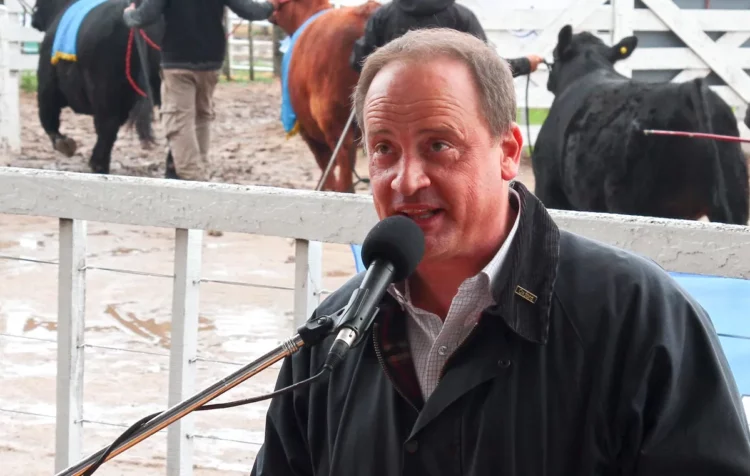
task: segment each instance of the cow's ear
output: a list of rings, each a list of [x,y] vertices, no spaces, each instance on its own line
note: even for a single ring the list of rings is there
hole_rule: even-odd
[[[636,36],[629,36],[624,38],[619,42],[615,45],[611,47],[610,55],[612,62],[623,60],[629,57],[637,46],[638,40]]]
[[[572,37],[573,35],[572,30],[572,26],[569,24],[567,24],[560,29],[558,36],[558,48],[561,50],[567,49],[572,42]]]
[[[572,40],[573,34],[571,25],[567,24],[560,29],[558,36],[558,43],[556,47],[556,51],[559,58],[564,58],[570,50],[572,44]]]

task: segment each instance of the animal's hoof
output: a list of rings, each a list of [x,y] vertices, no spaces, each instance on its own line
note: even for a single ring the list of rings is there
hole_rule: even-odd
[[[75,153],[77,149],[77,145],[74,139],[66,136],[62,136],[64,137],[57,138],[54,143],[54,149],[59,152],[63,154],[67,157],[72,157]]]

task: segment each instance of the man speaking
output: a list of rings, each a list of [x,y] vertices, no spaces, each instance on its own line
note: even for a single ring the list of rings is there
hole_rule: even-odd
[[[354,96],[357,123],[362,125],[375,207],[381,219],[395,215],[410,216],[425,234],[425,254],[414,275],[388,289],[376,321],[361,344],[350,350],[328,380],[275,398],[268,409],[264,443],[251,473],[258,476],[416,476],[420,475],[525,476],[529,475],[746,476],[750,474],[750,435],[738,391],[707,313],[656,264],[633,254],[559,229],[541,203],[520,183],[511,181],[517,176],[523,139],[515,120],[515,95],[510,68],[488,45],[473,36],[450,29],[427,29],[408,32],[367,56]],[[277,389],[304,380],[320,371],[334,338],[334,334],[315,347],[304,349],[284,361],[278,378]],[[312,317],[331,314],[344,307],[362,279],[362,272],[323,302]]]

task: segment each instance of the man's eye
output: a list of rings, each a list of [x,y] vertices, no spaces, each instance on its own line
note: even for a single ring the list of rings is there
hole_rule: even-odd
[[[432,151],[436,152],[440,152],[446,150],[449,146],[443,142],[432,142],[431,147]]]
[[[374,147],[374,151],[379,154],[387,154],[390,150],[390,149],[387,145],[383,144],[378,144]]]

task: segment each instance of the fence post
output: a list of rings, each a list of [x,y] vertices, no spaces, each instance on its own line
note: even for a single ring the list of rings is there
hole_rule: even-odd
[[[56,423],[55,472],[61,471],[78,461],[81,455],[83,408],[84,336],[85,312],[86,221],[60,218],[59,225],[58,310],[57,335]]]
[[[272,30],[272,51],[273,73],[273,78],[279,78],[281,74],[281,66],[283,55],[279,50],[281,40],[284,33],[278,25],[273,25]]]
[[[169,391],[168,406],[173,406],[195,393],[195,360],[197,356],[197,336],[199,308],[199,293],[201,266],[203,230],[176,229],[175,242],[173,296],[170,341]],[[188,476],[193,474],[192,452],[193,440],[193,414],[191,413],[168,426],[167,447],[167,475],[172,476]]]
[[[625,37],[633,35],[633,28],[634,0],[612,0],[612,11],[613,15],[612,30],[612,44],[615,44]],[[615,62],[615,68],[619,73],[632,78],[632,70],[627,60]]]
[[[249,77],[250,81],[255,81],[254,68],[254,54],[253,31],[253,23],[248,21],[248,39],[249,49],[248,54],[249,54],[248,58],[249,66]]]
[[[225,77],[227,81],[232,81],[232,67],[231,63],[232,49],[231,41],[233,37],[233,27],[228,7],[224,7],[224,27],[225,35],[228,35],[226,39],[226,53],[222,67]]]
[[[295,280],[294,303],[294,323],[295,329],[305,323],[320,302],[320,292],[322,288],[322,243],[298,239],[295,242]]]
[[[20,135],[19,82],[17,72],[11,70],[12,66],[11,61],[12,43],[13,39],[7,35],[10,30],[10,18],[7,6],[3,4],[0,8],[0,153],[4,154],[8,152],[16,154],[20,153],[21,145]]]

